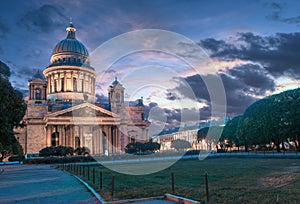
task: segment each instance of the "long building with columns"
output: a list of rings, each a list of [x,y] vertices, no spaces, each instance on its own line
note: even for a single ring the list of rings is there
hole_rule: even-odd
[[[28,82],[29,92],[29,96],[25,98],[27,105],[27,110],[24,119],[26,126],[24,128],[16,130],[16,136],[23,148],[25,153],[37,152],[45,147],[54,146],[70,146],[74,148],[83,147],[87,147],[92,155],[107,155],[117,153],[122,153],[125,147],[129,142],[138,141],[148,141],[148,133],[147,128],[150,124],[145,117],[145,111],[142,99],[138,99],[134,104],[125,102],[124,95],[125,88],[116,78],[108,88],[108,104],[104,104],[98,101],[95,94],[95,83],[97,75],[95,69],[91,66],[88,51],[84,45],[75,38],[76,30],[71,21],[67,28],[67,37],[56,45],[51,56],[50,65],[43,70],[43,74],[38,70]]]

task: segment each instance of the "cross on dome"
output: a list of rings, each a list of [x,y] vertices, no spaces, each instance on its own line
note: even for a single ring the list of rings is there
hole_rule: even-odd
[[[75,35],[76,29],[73,24],[72,22],[72,18],[70,18],[70,21],[68,27],[66,28],[67,34],[67,39],[75,39]]]

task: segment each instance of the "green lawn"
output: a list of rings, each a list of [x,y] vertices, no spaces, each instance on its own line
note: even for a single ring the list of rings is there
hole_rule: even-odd
[[[90,172],[90,180],[87,179],[87,165],[85,168],[85,177],[81,176],[93,186],[106,200],[110,200],[111,178],[113,175],[115,179],[115,184],[114,199],[122,199],[137,198],[163,195],[172,192],[171,185],[171,172],[175,173],[175,194],[200,201],[205,201],[205,185],[204,174],[207,172],[209,176],[209,183],[210,199],[211,203],[224,203],[228,204],[233,203],[256,203],[267,203],[274,204],[278,198],[279,203],[297,204],[300,200],[300,159],[268,159],[246,158],[212,158],[201,161],[197,160],[181,160],[165,170],[152,174],[140,176],[127,175],[118,173],[110,170],[100,165],[89,166]],[[99,176],[101,170],[103,177],[103,187],[101,191],[99,185]],[[92,177],[92,169],[95,168],[95,184],[93,184]],[[154,165],[160,165],[156,161]],[[127,164],[122,164],[125,168]]]

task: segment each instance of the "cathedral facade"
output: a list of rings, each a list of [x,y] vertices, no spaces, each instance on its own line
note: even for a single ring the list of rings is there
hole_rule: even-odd
[[[145,117],[145,110],[142,99],[139,99],[133,103],[124,102],[124,94],[125,88],[116,78],[108,88],[108,105],[97,101],[95,90],[95,83],[97,75],[95,69],[91,66],[88,51],[84,45],[75,38],[76,30],[71,21],[67,28],[67,37],[56,45],[51,56],[50,65],[43,70],[43,73],[37,71],[28,82],[29,92],[29,96],[25,98],[27,105],[26,115],[24,116],[25,128],[16,130],[16,136],[23,148],[25,154],[28,153],[37,152],[43,148],[51,146],[70,146],[75,149],[79,147],[87,147],[92,155],[108,155],[118,153],[122,153],[125,147],[129,142],[140,141],[148,141],[148,133],[147,128],[150,124]]]

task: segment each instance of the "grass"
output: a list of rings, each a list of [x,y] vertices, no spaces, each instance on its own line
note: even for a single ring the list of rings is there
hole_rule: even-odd
[[[170,167],[162,171],[147,175],[128,175],[115,172],[100,165],[89,165],[90,175],[90,180],[87,179],[87,165],[85,168],[85,177],[81,176],[97,190],[105,200],[110,200],[111,182],[112,175],[115,179],[114,200],[156,196],[160,196],[166,193],[172,193],[171,182],[171,173],[174,172],[175,176],[175,194],[200,201],[205,201],[205,182],[204,175],[207,171],[209,178],[209,183],[210,199],[211,203],[241,204],[242,203],[287,203],[296,204],[300,199],[300,164],[299,159],[292,159],[238,158],[212,158],[201,161],[197,160],[180,160]],[[103,188],[100,190],[99,179],[100,171],[102,172],[103,178]],[[95,184],[93,184],[92,177],[92,169],[95,168]],[[125,168],[131,164],[121,164]],[[143,167],[146,164],[140,163],[139,166]],[[161,165],[158,161],[154,165]]]

